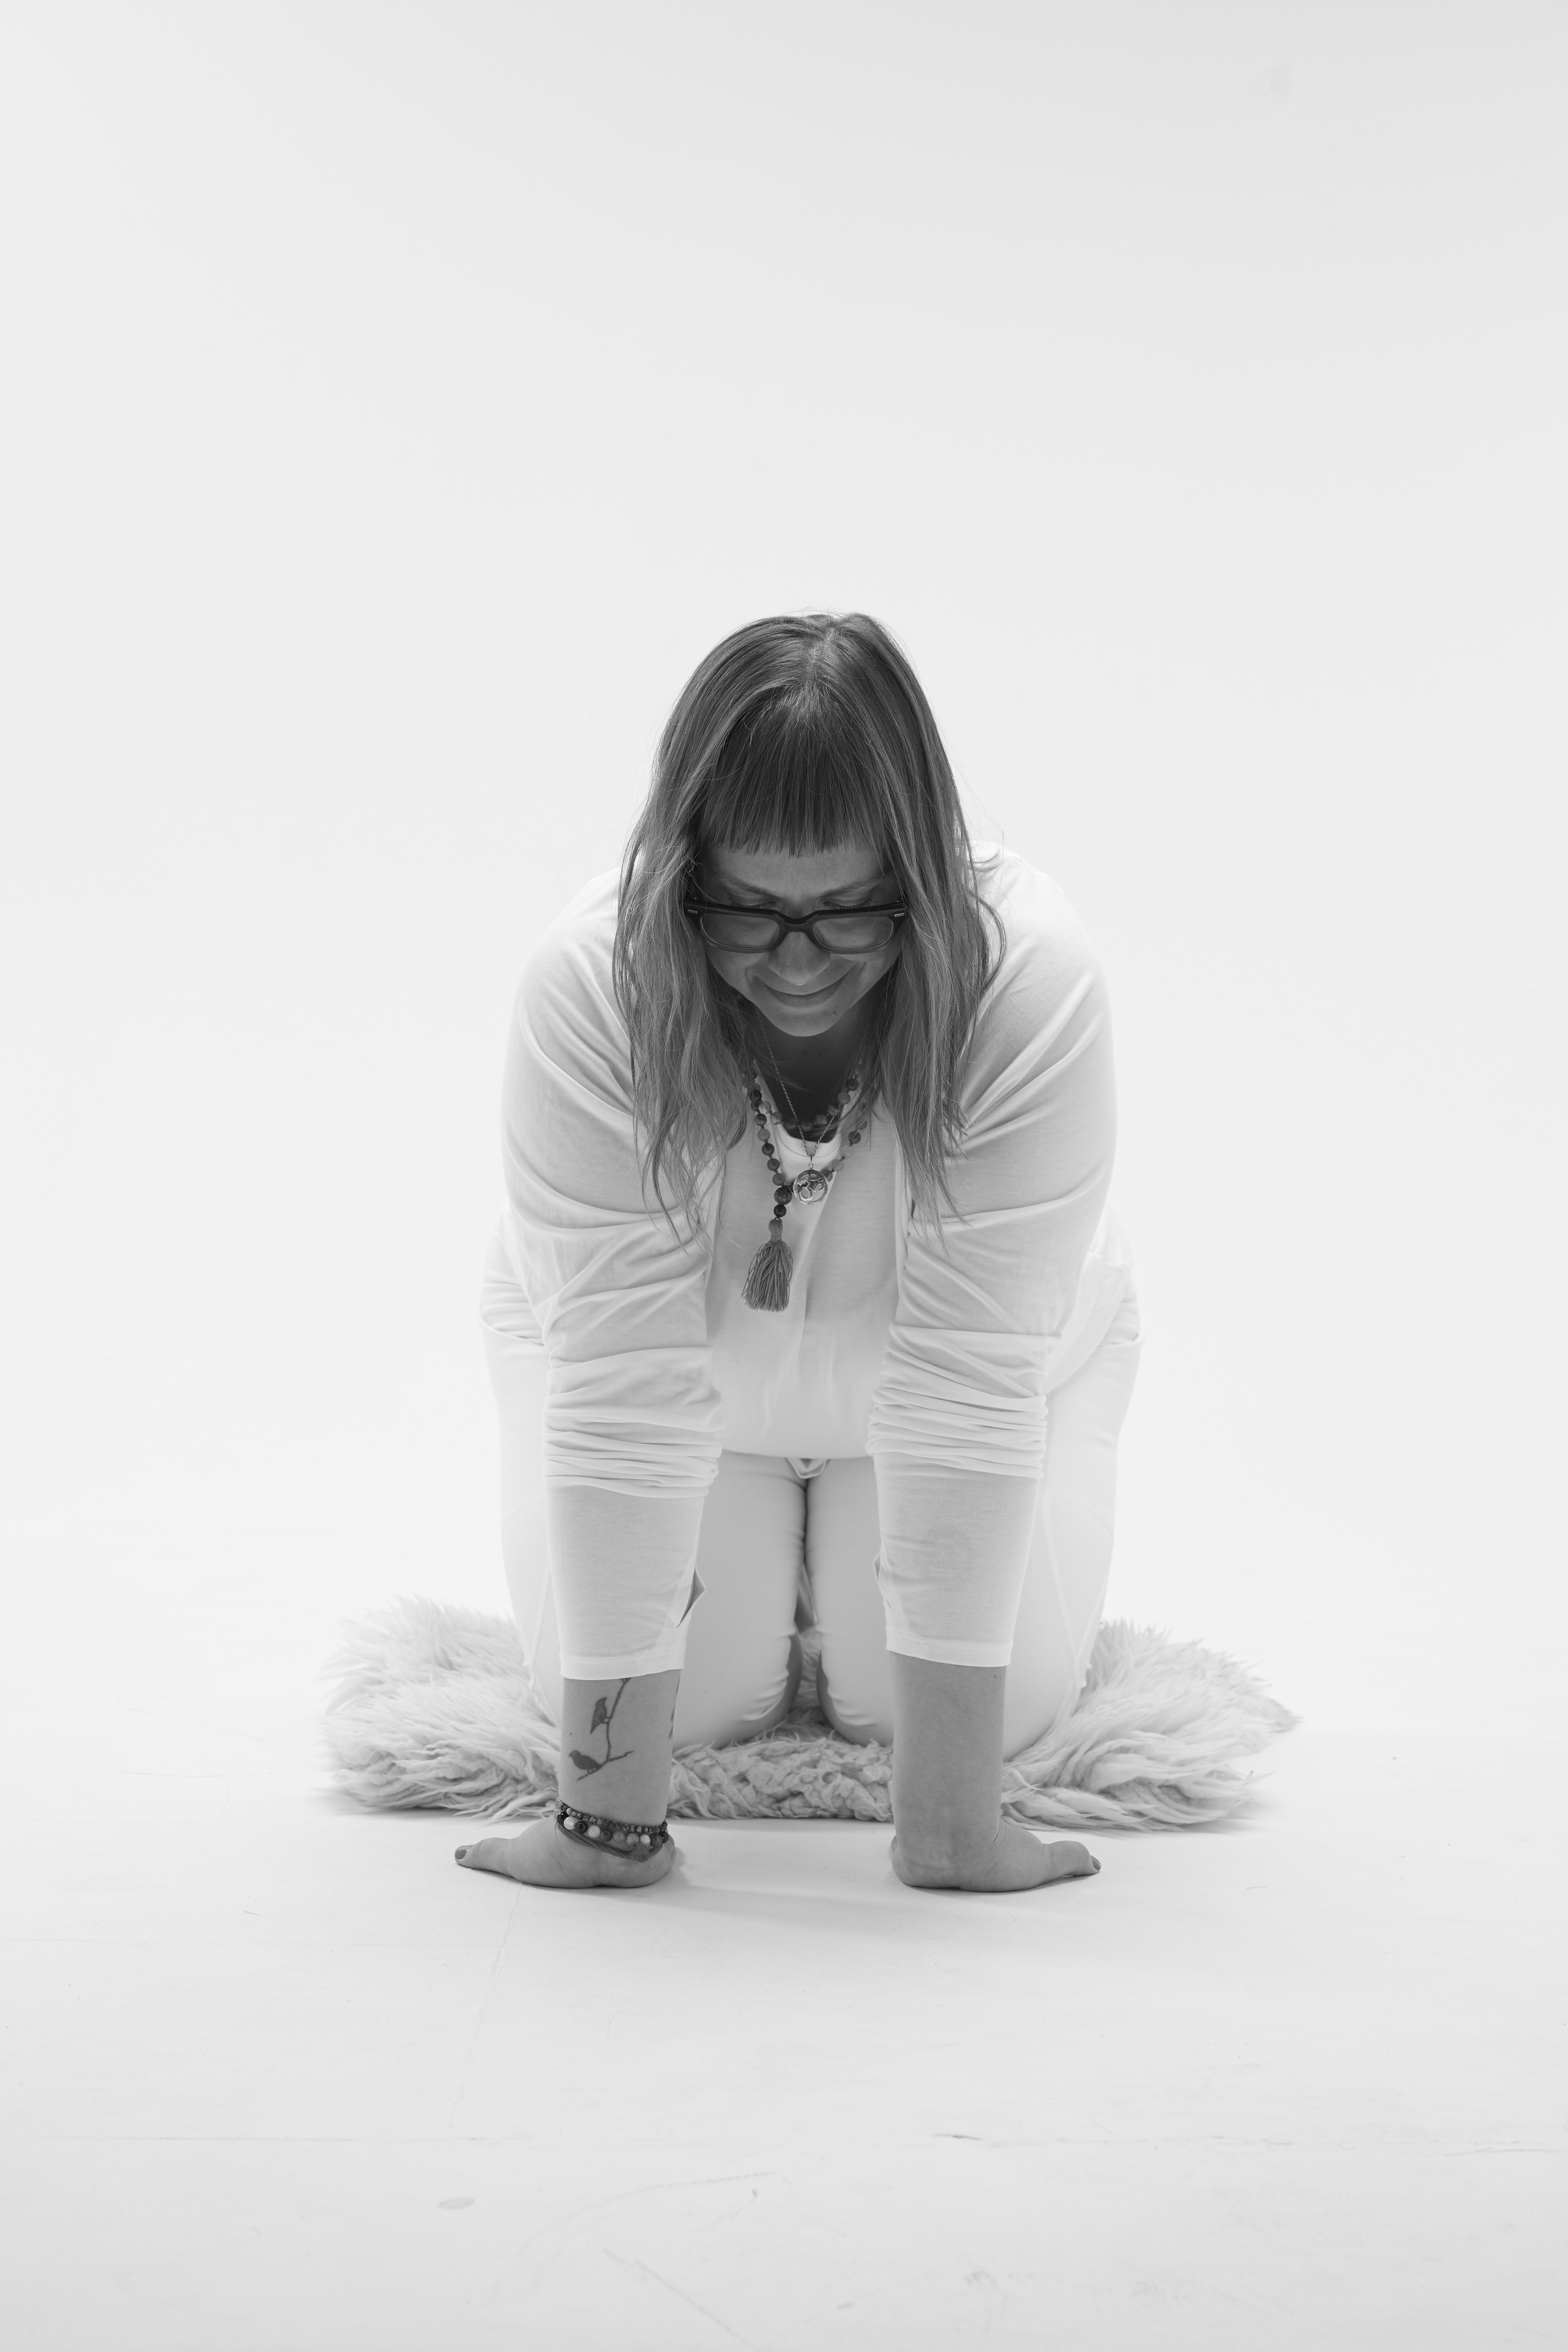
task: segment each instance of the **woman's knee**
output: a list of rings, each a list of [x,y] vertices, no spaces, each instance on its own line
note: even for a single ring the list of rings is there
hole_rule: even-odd
[[[685,1656],[675,1711],[674,1736],[676,1747],[731,1745],[773,1727],[784,1717],[799,1677],[799,1644],[791,1612],[765,1589],[748,1597],[752,1606],[737,1605],[737,1594],[720,1585],[705,1591],[689,1613]]]
[[[727,1655],[718,1674],[692,1671],[689,1652],[679,1690],[672,1738],[676,1748],[728,1747],[773,1729],[788,1712],[800,1685],[802,1664],[799,1637],[792,1631],[782,1643],[782,1654],[751,1659]]]
[[[892,1744],[892,1685],[884,1633],[875,1654],[866,1645],[848,1650],[842,1642],[818,1657],[817,1705],[833,1731],[852,1744]]]
[[[1005,1718],[1005,1756],[1012,1758],[1064,1722],[1075,1708],[1083,1687],[1104,1609],[1113,1552],[1119,1437],[1137,1371],[1143,1333],[1139,1302],[1131,1283],[1117,1313],[1089,1361],[1052,1396],[1045,1475],[1015,1632]]]
[[[676,1705],[674,1736],[676,1747],[731,1745],[774,1727],[787,1711],[801,1678],[800,1641],[794,1623],[793,1596],[774,1561],[773,1575],[760,1574],[754,1585],[715,1577],[689,1611],[685,1657]],[[707,1553],[710,1572],[715,1565],[710,1552]]]
[[[1003,1759],[1009,1762],[1060,1725],[1074,1711],[1081,1686],[1081,1678],[1069,1652],[1058,1649],[1021,1656],[1016,1646],[1014,1662],[1008,1669],[1003,1730]]]
[[[830,1462],[809,1484],[805,1529],[805,1549],[815,1620],[819,1630],[818,1706],[835,1732],[857,1744],[891,1741],[892,1688],[883,1605],[875,1566],[880,1545],[875,1466],[870,1457],[846,1457]]]
[[[795,1616],[805,1517],[799,1481],[781,1459],[725,1453],[704,1503],[697,1564],[704,1591],[690,1612],[676,1719],[676,1745],[727,1745],[772,1728],[786,1712],[800,1678],[800,1657]]]

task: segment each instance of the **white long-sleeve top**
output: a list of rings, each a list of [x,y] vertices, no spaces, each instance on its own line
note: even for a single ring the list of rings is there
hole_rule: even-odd
[[[529,960],[517,992],[504,1079],[505,1244],[549,1356],[544,1449],[552,1571],[565,1675],[594,1680],[680,1664],[702,1502],[723,1448],[816,1460],[868,1452],[876,1458],[882,1547],[878,1565],[891,1648],[948,1663],[1006,1663],[1045,1450],[1048,1392],[1089,1354],[1120,1303],[1130,1262],[1108,1201],[1115,1144],[1114,1064],[1104,976],[1059,887],[1014,854],[980,850],[997,862],[983,887],[1002,919],[1006,944],[966,1059],[962,1087],[966,1139],[947,1170],[955,1207],[935,1233],[914,1223],[899,1138],[884,1108],[847,1151],[844,1129],[816,1162],[845,1159],[820,1204],[790,1203],[784,1229],[795,1260],[789,1307],[778,1314],[747,1308],[741,1287],[772,1215],[772,1181],[752,1126],[706,1174],[695,1216],[670,1223],[645,1191],[633,1121],[628,1041],[612,991],[616,877],[598,877],[568,906]],[[807,1164],[806,1148],[779,1130],[774,1148],[791,1175]]]

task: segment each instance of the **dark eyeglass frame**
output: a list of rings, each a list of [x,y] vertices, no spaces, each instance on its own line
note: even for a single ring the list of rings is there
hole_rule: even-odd
[[[891,939],[867,949],[850,949],[830,945],[817,935],[816,925],[832,917],[885,916],[892,918],[896,926],[908,918],[909,908],[900,902],[888,902],[840,908],[819,908],[805,917],[790,917],[766,908],[737,906],[731,902],[711,900],[698,893],[689,892],[683,903],[683,911],[701,928],[701,916],[707,911],[751,916],[773,922],[775,934],[766,944],[728,949],[702,933],[706,942],[724,952],[752,954],[773,952],[789,931],[804,930],[820,952],[837,956],[863,957],[881,953],[891,942]]]

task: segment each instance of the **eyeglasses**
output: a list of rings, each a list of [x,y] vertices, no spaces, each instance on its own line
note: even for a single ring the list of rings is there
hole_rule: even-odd
[[[871,955],[889,944],[909,910],[900,903],[818,911],[803,917],[789,917],[766,908],[741,908],[691,895],[685,902],[684,912],[695,920],[707,944],[729,951],[768,952],[778,946],[787,932],[802,929],[823,953],[854,956]]]

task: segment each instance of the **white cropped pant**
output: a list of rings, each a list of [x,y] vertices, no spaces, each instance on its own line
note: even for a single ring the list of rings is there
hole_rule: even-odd
[[[851,1741],[891,1740],[891,1685],[881,1597],[873,1567],[879,1547],[875,1465],[866,1454],[816,1462],[725,1451],[704,1503],[696,1566],[699,1596],[691,1609],[675,1717],[676,1746],[729,1743],[773,1727],[789,1708],[800,1676],[800,1633],[815,1624],[820,1635],[818,1693],[829,1722]],[[1035,1526],[1006,1675],[1003,1753],[1012,1757],[1071,1712],[1082,1687],[1103,1611],[1112,1551],[1117,1449],[1143,1340],[1131,1279],[1095,1352],[1049,1396],[1047,1450]],[[486,1252],[480,1317],[501,1429],[501,1547],[511,1606],[540,1694],[559,1717],[563,1679],[547,1546],[542,1437],[547,1362],[497,1233]]]

